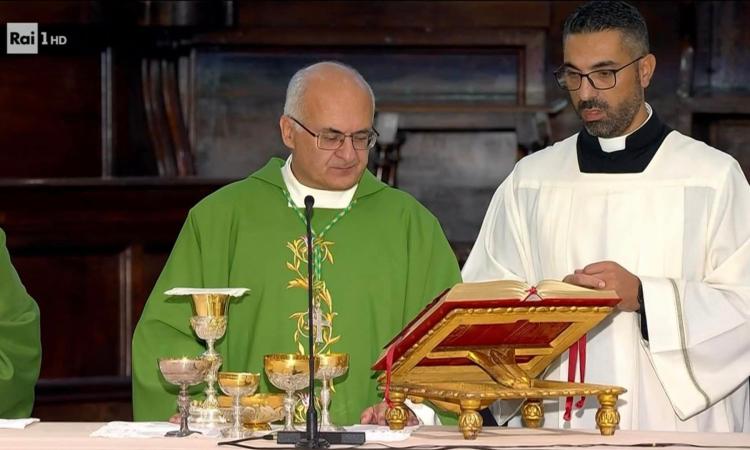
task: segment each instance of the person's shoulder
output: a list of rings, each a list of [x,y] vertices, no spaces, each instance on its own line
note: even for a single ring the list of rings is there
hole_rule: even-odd
[[[576,158],[576,144],[578,135],[577,133],[567,138],[557,142],[543,149],[530,154],[522,158],[516,165],[515,171],[518,176],[531,176],[548,177],[558,172],[564,167]]]
[[[270,195],[275,194],[281,195],[281,188],[283,182],[280,170],[285,161],[279,158],[271,158],[265,165],[245,178],[225,185],[201,200],[191,210],[192,214],[208,213],[213,214],[229,211],[240,206],[260,205],[267,201]]]
[[[683,134],[677,131],[672,131],[667,136],[663,144],[668,152],[670,165],[676,165],[687,168],[692,171],[714,174],[725,171],[738,163],[731,155],[704,142]]]
[[[686,183],[717,188],[742,172],[738,162],[729,154],[706,143],[676,131],[671,131],[665,139],[654,161],[655,165],[653,172],[664,178],[669,178],[681,180]]]
[[[426,207],[419,202],[412,194],[403,190],[386,185],[383,189],[376,193],[380,201],[388,204],[396,208],[421,212],[429,212]]]
[[[437,222],[437,219],[432,212],[411,194],[403,190],[386,185],[372,196],[373,206],[377,208],[382,208],[384,215],[389,215],[404,216],[414,218],[421,218]]]
[[[230,183],[218,189],[201,200],[190,210],[193,215],[210,214],[215,214],[235,207],[239,204],[248,202],[256,196],[251,194],[261,188],[263,182],[249,176],[249,177],[236,181]]]

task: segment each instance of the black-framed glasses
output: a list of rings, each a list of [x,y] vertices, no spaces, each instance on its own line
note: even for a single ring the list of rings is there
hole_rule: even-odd
[[[318,133],[313,132],[298,120],[291,116],[287,116],[311,135],[316,138],[316,144],[319,149],[332,151],[340,149],[343,145],[347,136],[351,139],[354,150],[365,151],[371,149],[375,144],[379,133],[374,128],[369,130],[352,133],[343,133],[336,131],[325,131]]]
[[[587,78],[592,87],[598,90],[605,90],[615,88],[617,80],[615,75],[620,71],[645,57],[645,54],[624,65],[616,69],[602,69],[596,70],[586,73],[582,73],[572,70],[567,67],[562,67],[553,72],[560,88],[569,91],[575,91],[581,88],[583,77]]]

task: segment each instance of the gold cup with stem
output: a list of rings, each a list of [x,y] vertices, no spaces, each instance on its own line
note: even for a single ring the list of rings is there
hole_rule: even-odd
[[[322,387],[320,393],[321,412],[320,431],[343,431],[343,427],[332,424],[330,420],[329,407],[332,392],[331,385],[332,380],[344,375],[348,371],[349,363],[349,355],[345,353],[330,353],[316,355],[317,367],[315,374],[315,378],[322,381]]]
[[[283,431],[295,431],[294,422],[294,406],[296,402],[295,395],[296,392],[309,386],[309,379],[310,375],[309,366],[310,361],[308,355],[296,354],[272,354],[264,356],[264,370],[270,381],[274,386],[286,392],[286,396],[284,400],[285,420]],[[314,357],[314,371],[317,371],[318,360]]]
[[[197,294],[193,293],[192,298],[195,315],[191,319],[191,325],[197,336],[206,342],[207,349],[201,356],[212,364],[206,376],[205,400],[194,410],[195,422],[207,425],[214,426],[226,423],[218,407],[217,392],[215,386],[217,379],[217,372],[223,361],[222,357],[215,349],[215,342],[223,337],[226,331],[228,310],[230,295],[221,293],[205,293]]]
[[[247,435],[242,424],[242,407],[239,400],[244,396],[252,395],[256,391],[261,376],[257,373],[239,372],[218,372],[218,383],[222,391],[227,395],[231,397],[233,401],[232,410],[233,424],[227,427],[222,430],[222,435],[227,438],[238,439],[245,437]]]

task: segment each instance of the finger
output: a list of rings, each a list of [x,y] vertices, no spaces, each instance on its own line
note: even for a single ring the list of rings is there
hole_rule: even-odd
[[[372,412],[372,416],[369,423],[374,424],[382,425],[385,420],[385,415],[387,411],[387,405],[384,401],[371,407]]]
[[[419,420],[414,413],[410,413],[408,417],[407,425],[410,426],[418,425],[419,424]]]
[[[362,413],[360,419],[360,423],[363,424],[372,424],[375,415],[374,412],[374,408],[372,407],[367,407]]]
[[[600,278],[591,275],[583,274],[575,274],[565,278],[569,278],[569,281],[565,281],[578,286],[585,287],[595,289],[600,289],[604,288],[606,284],[605,281]]]
[[[615,270],[617,264],[611,261],[600,261],[588,265],[583,268],[583,273],[590,275],[593,275],[601,273]]]

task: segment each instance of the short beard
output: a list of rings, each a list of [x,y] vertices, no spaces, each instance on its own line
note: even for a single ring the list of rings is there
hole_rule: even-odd
[[[611,109],[607,102],[597,99],[588,100],[579,102],[576,109],[577,116],[581,117],[580,110],[594,108],[600,109],[607,115],[604,119],[591,122],[583,122],[585,128],[589,134],[596,137],[609,138],[620,136],[624,134],[627,129],[632,123],[643,102],[643,92],[639,89],[635,89],[633,95],[622,103],[617,109]]]

